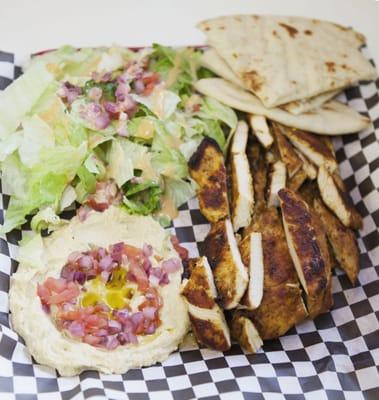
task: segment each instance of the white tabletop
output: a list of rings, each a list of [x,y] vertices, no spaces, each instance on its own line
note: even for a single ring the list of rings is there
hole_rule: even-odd
[[[346,25],[352,26],[366,35],[371,54],[379,66],[379,1],[371,0],[59,0],[9,0],[0,2],[0,49],[24,55],[44,49],[57,47],[63,44],[71,44],[78,47],[117,44],[129,46],[147,45],[156,42],[171,45],[200,44],[204,42],[203,34],[195,28],[196,22],[205,18],[234,13],[256,13],[309,16],[316,18],[327,19]]]

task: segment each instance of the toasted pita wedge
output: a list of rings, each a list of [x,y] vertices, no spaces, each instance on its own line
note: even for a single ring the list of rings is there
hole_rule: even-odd
[[[276,143],[280,156],[281,160],[285,163],[287,170],[289,178],[292,178],[302,167],[303,163],[301,159],[296,152],[292,145],[283,134],[282,130],[287,129],[279,124],[275,122],[271,122],[271,126],[275,139]]]
[[[342,90],[338,89],[339,90],[334,90],[328,91],[312,97],[301,100],[294,101],[281,105],[280,108],[284,109],[292,114],[297,115],[313,111],[320,107],[327,102],[335,97]]]
[[[244,82],[235,75],[228,65],[218,54],[212,47],[203,53],[200,61],[202,65],[210,70],[220,77],[244,89],[249,89],[244,87]],[[291,113],[296,115],[308,112],[318,108],[326,102],[336,96],[339,92],[339,90],[332,90],[316,96],[287,103],[280,106],[283,109]]]
[[[265,117],[266,116],[260,115],[251,115],[247,118],[249,118],[249,122],[253,132],[263,147],[268,148],[270,148],[273,142],[273,137],[271,133]]]
[[[248,273],[242,261],[231,222],[227,219],[211,225],[211,229],[204,241],[204,251],[212,268],[216,287],[223,307],[225,309],[235,308],[239,303],[246,290],[248,283]]]
[[[327,170],[323,165],[319,168],[317,180],[320,193],[323,200],[327,207],[334,212],[334,213],[345,226],[355,229],[359,229],[363,226],[362,218],[353,205],[347,193],[342,190],[336,180]]]
[[[305,99],[354,84],[361,80],[369,80],[377,77],[375,69],[359,50],[365,40],[362,35],[348,28],[329,22],[297,17],[245,15],[236,15],[216,18],[202,22],[197,26],[206,34],[208,42],[226,62],[237,77],[244,81],[244,86],[256,94],[266,107],[273,107],[301,99]]]
[[[353,231],[343,225],[335,215],[330,212],[324,205],[320,199],[314,199],[314,208],[321,221],[322,224],[325,230],[333,252],[337,260],[339,265],[346,273],[353,286],[356,282],[359,271],[359,251],[357,242]]]
[[[263,260],[262,233],[252,232],[249,236],[245,237],[241,242],[239,246],[240,251],[243,263],[248,268],[249,274],[249,283],[246,291],[242,299],[241,299],[239,308],[242,308],[252,310],[260,306],[263,294],[264,273]]]
[[[237,124],[236,130],[233,136],[231,147],[231,154],[244,154],[246,153],[246,149],[248,138],[248,126],[246,122],[242,120],[240,120]]]
[[[278,208],[279,204],[278,195],[279,190],[286,187],[286,169],[285,165],[282,161],[278,161],[270,166],[268,182],[268,192],[267,197],[268,201],[267,202],[269,207],[273,206]]]
[[[329,171],[334,172],[337,168],[337,163],[333,152],[325,143],[322,138],[316,135],[298,130],[288,128],[283,131],[285,135],[289,138],[293,145],[318,167],[325,165]]]
[[[287,189],[282,189],[278,194],[280,201],[284,226],[288,247],[300,281],[307,295],[307,305],[309,314],[312,318],[320,314],[329,310],[332,304],[331,285],[331,266],[325,234],[318,220],[312,212],[306,202],[296,193]]]
[[[208,50],[204,51],[200,59],[201,65],[207,68],[222,78],[244,89],[244,82],[237,77],[233,72],[228,65],[218,54],[213,48],[209,48]]]
[[[234,313],[231,323],[231,331],[232,337],[238,341],[241,346],[249,353],[255,353],[263,346],[263,342],[259,334],[252,321],[248,318],[242,315],[238,311]]]
[[[219,146],[213,139],[206,137],[203,140],[194,154],[193,154],[188,163],[190,175],[198,185],[197,196],[199,200],[199,206],[202,213],[209,222],[215,222],[227,218],[228,214],[228,203],[226,177],[226,171],[223,154]]]
[[[325,135],[349,134],[360,131],[367,128],[370,122],[368,118],[361,115],[353,109],[337,101],[332,100],[326,103],[316,110],[306,113],[298,115],[294,115],[280,108],[268,108],[264,106],[256,96],[221,78],[206,78],[196,82],[194,86],[201,93],[214,98],[227,105],[238,110],[253,114],[263,115],[269,119],[276,121],[285,125],[300,129]]]
[[[248,161],[246,154],[233,154],[231,162],[231,179],[232,183],[231,196],[231,212],[234,231],[236,232],[241,228],[248,226],[250,224],[254,203],[254,198],[252,178]]]
[[[222,310],[217,306],[211,309],[200,308],[188,302],[188,310],[191,323],[192,329],[197,340],[202,344],[212,349],[220,351],[227,351],[231,345],[229,330]]]

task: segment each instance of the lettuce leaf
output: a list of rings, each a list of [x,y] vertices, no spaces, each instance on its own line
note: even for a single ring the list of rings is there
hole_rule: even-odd
[[[8,136],[15,131],[20,124],[22,119],[30,110],[48,86],[53,80],[53,76],[46,68],[44,64],[40,62],[36,62],[33,66],[28,69],[22,76],[5,89],[0,95],[0,140],[4,140]]]
[[[147,215],[151,214],[159,209],[160,201],[161,189],[159,185],[153,182],[137,183],[134,184],[128,181],[122,188],[124,192],[123,204],[127,211],[132,214]]]
[[[221,103],[217,100],[213,98],[206,96],[203,101],[203,103],[201,106],[200,112],[197,114],[200,118],[208,120],[217,120],[221,121],[227,125],[231,130],[235,129],[238,121],[237,116],[233,109]]]
[[[165,190],[167,195],[174,203],[176,207],[180,207],[181,205],[185,203],[195,195],[195,188],[193,183],[189,181],[167,178],[163,181],[165,182]]]

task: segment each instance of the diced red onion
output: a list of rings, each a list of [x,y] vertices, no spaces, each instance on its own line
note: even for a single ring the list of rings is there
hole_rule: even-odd
[[[90,208],[86,206],[81,206],[77,211],[77,215],[79,219],[81,222],[85,221],[87,217],[90,210]]]
[[[127,84],[125,83],[119,83],[116,89],[115,94],[116,97],[118,101],[123,102],[125,99],[129,94],[129,88]]]
[[[101,78],[102,83],[103,82],[107,82],[111,80],[112,74],[111,72],[109,72],[105,73]]]
[[[124,245],[124,244],[125,243],[121,242],[113,245],[111,249],[111,256],[114,261],[120,264],[121,264],[122,260]]]
[[[118,104],[111,102],[108,101],[103,103],[103,106],[106,111],[112,114],[116,114],[120,112],[120,110]]]
[[[113,334],[121,332],[122,328],[122,324],[118,321],[113,319],[110,319],[108,323],[108,332],[109,334]]]
[[[155,319],[155,315],[157,310],[155,307],[146,307],[142,310],[144,317],[150,320],[151,320]]]
[[[70,254],[68,257],[68,262],[76,262],[82,255],[83,254],[78,251],[75,251],[71,253]]]
[[[168,273],[173,273],[179,271],[181,267],[179,259],[175,258],[170,258],[170,259],[163,261],[161,265],[163,270]]]
[[[117,335],[111,335],[113,336],[109,336],[106,338],[106,342],[105,346],[108,350],[112,350],[116,348],[120,343],[117,337]]]
[[[143,322],[144,316],[142,312],[137,312],[131,315],[131,321],[133,325],[133,331],[135,332],[140,324]]]
[[[69,325],[68,329],[71,335],[77,337],[83,337],[85,334],[84,324],[82,322],[78,321],[71,321],[73,322]]]
[[[145,330],[145,334],[151,334],[155,333],[156,329],[156,324],[153,322],[151,322]]]
[[[90,269],[93,265],[93,259],[92,257],[87,255],[83,255],[79,260],[79,264],[82,268],[86,269]]]
[[[109,255],[107,255],[100,259],[99,264],[99,268],[103,270],[107,270],[107,271],[111,269],[113,261],[112,257]]]
[[[102,258],[106,256],[106,250],[103,248],[99,248],[98,251],[98,255],[101,259]]]
[[[153,253],[153,247],[150,245],[145,243],[143,246],[143,252],[146,257],[150,257]]]
[[[99,87],[92,87],[88,92],[88,96],[91,100],[98,101],[101,99],[102,95],[102,89]]]
[[[111,274],[111,272],[109,271],[102,271],[100,275],[101,276],[101,280],[105,283],[107,283]]]
[[[92,334],[95,336],[100,337],[107,336],[108,334],[108,333],[107,329],[103,328],[99,329],[98,329]]]
[[[73,85],[69,82],[65,82],[59,89],[57,92],[57,95],[62,98],[66,99],[69,104],[71,104],[76,98],[82,94],[82,89],[78,86]]]
[[[145,86],[142,80],[135,80],[134,83],[134,91],[138,94],[140,94],[144,92],[145,88]]]
[[[136,103],[130,95],[127,95],[119,104],[121,110],[127,113],[132,111],[135,110],[136,106]]]
[[[83,285],[85,283],[86,279],[86,274],[80,271],[75,271],[73,275],[73,279],[72,280],[77,282],[78,284]]]

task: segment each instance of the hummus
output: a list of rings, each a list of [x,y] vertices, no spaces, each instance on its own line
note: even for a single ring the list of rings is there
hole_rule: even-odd
[[[72,252],[86,252],[93,246],[107,248],[115,243],[122,242],[140,248],[145,244],[151,245],[155,253],[165,260],[178,256],[171,243],[167,234],[159,224],[150,217],[132,216],[115,207],[112,207],[102,213],[92,211],[83,223],[75,216],[69,224],[56,231],[50,236],[34,243],[28,251],[21,251],[18,271],[11,278],[10,303],[12,326],[24,339],[30,352],[37,362],[56,368],[62,376],[69,376],[77,374],[84,370],[97,370],[104,373],[125,373],[128,369],[151,365],[166,359],[170,353],[176,349],[188,330],[189,325],[186,305],[180,294],[182,267],[169,275],[169,284],[157,287],[163,303],[159,311],[160,325],[152,335],[138,335],[138,343],[123,345],[111,350],[93,346],[70,337],[57,328],[49,314],[43,308],[37,293],[37,287],[50,277],[59,278],[62,269]]]

